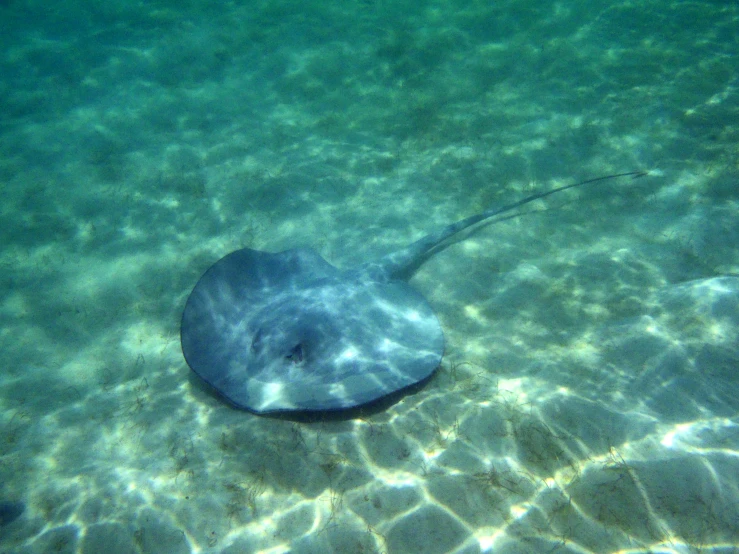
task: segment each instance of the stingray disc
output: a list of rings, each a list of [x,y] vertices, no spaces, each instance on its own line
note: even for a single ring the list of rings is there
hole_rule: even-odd
[[[359,279],[350,272],[339,271],[312,250],[300,249],[271,253],[242,249],[225,256],[206,271],[188,298],[182,319],[181,338],[183,352],[189,367],[235,406],[260,413],[287,411],[319,411],[345,409],[362,405],[415,384],[431,375],[440,363],[444,347],[443,333],[437,318],[426,300],[403,281],[379,282]]]

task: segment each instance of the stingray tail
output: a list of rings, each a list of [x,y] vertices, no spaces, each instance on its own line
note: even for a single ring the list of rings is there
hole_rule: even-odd
[[[633,171],[603,176],[536,193],[515,202],[499,207],[493,208],[451,224],[434,233],[429,234],[405,248],[390,254],[374,262],[365,264],[359,269],[362,275],[374,281],[384,281],[409,278],[437,246],[457,233],[487,219],[509,212],[529,203],[566,190],[624,177],[640,178],[650,173],[645,171]]]

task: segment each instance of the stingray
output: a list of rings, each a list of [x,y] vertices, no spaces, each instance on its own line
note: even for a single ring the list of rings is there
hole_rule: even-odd
[[[473,225],[561,191],[621,176],[642,176],[642,172],[629,172],[571,184],[537,193],[507,205],[491,209],[449,225],[393,253],[348,270],[337,269],[312,249],[302,248],[272,253],[245,248],[232,252],[216,262],[202,275],[187,300],[181,323],[181,345],[185,359],[194,372],[234,406],[257,413],[335,411],[362,406],[425,381],[439,368],[444,350],[444,336],[438,319],[428,301],[406,281],[448,238]]]

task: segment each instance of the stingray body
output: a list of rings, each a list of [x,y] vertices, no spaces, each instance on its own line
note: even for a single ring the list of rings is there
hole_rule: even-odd
[[[444,349],[444,336],[439,322],[429,303],[406,282],[409,277],[442,242],[466,228],[539,199],[567,189],[620,176],[641,176],[637,171],[581,182],[541,192],[502,207],[494,208],[452,224],[417,241],[403,249],[348,271],[336,268],[311,249],[294,249],[272,253],[243,248],[221,258],[203,274],[187,300],[181,323],[181,344],[186,361],[195,373],[235,406],[258,413],[341,410],[358,407],[409,387],[429,377],[440,364]]]

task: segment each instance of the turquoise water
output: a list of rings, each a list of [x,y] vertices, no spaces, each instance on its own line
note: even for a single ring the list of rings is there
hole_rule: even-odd
[[[0,248],[0,552],[167,553],[347,553],[739,552],[739,283],[739,7],[729,2],[371,2],[49,2],[0,1]],[[203,271],[226,253],[245,246],[270,251],[308,245],[343,269],[403,246],[446,223],[560,184],[629,170],[649,170],[650,176],[561,193],[536,204],[533,213],[485,227],[430,259],[410,281],[439,315],[446,338],[445,361],[426,387],[383,410],[352,419],[303,422],[260,417],[229,407],[194,378],[179,351],[179,322],[185,300]]]

